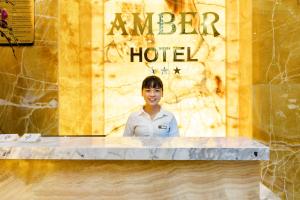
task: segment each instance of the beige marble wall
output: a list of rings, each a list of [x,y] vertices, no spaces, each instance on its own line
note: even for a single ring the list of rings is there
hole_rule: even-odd
[[[9,47],[0,46],[0,132],[10,133],[41,132],[45,134],[58,134],[58,78],[57,74],[58,70],[58,61],[57,57],[58,53],[57,42],[58,35],[57,0],[46,0],[44,1],[37,1],[35,5],[35,42],[34,46],[28,46],[14,47],[16,52],[17,59],[15,59]]]
[[[253,3],[253,122],[254,138],[264,141],[270,146],[271,153],[269,162],[264,162],[262,166],[262,182],[279,195],[283,199],[300,199],[300,102],[300,47],[300,6],[299,1],[289,0],[280,1],[276,0],[268,1],[254,0]]]
[[[47,200],[96,199],[184,199],[192,200],[197,199],[217,200],[236,199],[250,200],[259,198],[259,165],[258,161],[177,161],[65,161],[26,161],[18,160],[3,161],[0,161],[0,195],[2,200],[18,199],[21,200]]]

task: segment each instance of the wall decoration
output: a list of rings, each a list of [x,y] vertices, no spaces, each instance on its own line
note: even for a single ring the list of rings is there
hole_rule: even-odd
[[[0,25],[2,28],[3,32],[0,38],[0,45],[10,45],[10,43],[19,45],[26,44],[34,44],[34,0],[4,0],[0,2],[0,6],[2,13],[6,15],[1,15],[1,21]]]

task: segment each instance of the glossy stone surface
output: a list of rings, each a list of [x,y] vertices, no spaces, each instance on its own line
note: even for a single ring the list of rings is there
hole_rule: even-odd
[[[9,200],[17,198],[19,200],[75,200],[79,198],[84,200],[97,199],[112,200],[116,199],[125,200],[155,199],[159,200],[168,199],[183,199],[192,200],[196,199],[219,200],[243,199],[248,200],[259,199],[259,161],[147,161],[92,161],[32,160],[0,160],[0,181],[1,191],[0,189],[1,200]]]
[[[37,1],[35,4],[35,41],[33,46],[15,46],[16,58],[13,55],[10,47],[0,46],[0,132],[7,133],[41,132],[45,134],[58,134],[58,78],[57,74],[58,70],[58,34],[57,1],[47,0],[45,1]]]
[[[244,138],[183,138],[177,137],[171,138],[156,138],[130,137],[110,137],[106,138],[100,137],[42,137],[40,142],[6,142],[0,143],[0,159],[48,159],[71,160],[267,160],[269,157],[269,148],[257,142]]]
[[[255,0],[253,3],[253,103],[253,122],[254,138],[264,141],[270,148],[270,161],[263,162],[261,175],[263,183],[273,190],[282,199],[300,199],[300,193],[300,107],[300,72],[299,68],[300,60],[300,6],[299,1],[285,0],[287,1],[267,1]]]

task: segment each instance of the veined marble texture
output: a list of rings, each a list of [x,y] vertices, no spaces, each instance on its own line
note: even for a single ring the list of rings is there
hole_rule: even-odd
[[[41,132],[47,134],[58,134],[58,116],[57,112],[58,102],[58,80],[57,73],[58,69],[57,48],[57,2],[52,0],[44,0],[35,2],[35,41],[33,46],[15,46],[16,58],[14,57],[10,47],[1,46],[0,51],[0,132],[7,133]]]
[[[282,1],[277,0],[267,1],[255,0],[253,3],[253,78],[254,82],[253,89],[253,120],[254,138],[261,140],[268,144],[270,148],[270,161],[263,162],[261,174],[262,182],[279,195],[281,199],[300,199],[300,95],[300,24],[300,5],[299,1],[288,0]]]
[[[211,2],[190,0],[184,1],[139,1],[111,0],[106,2],[104,9],[105,14],[104,59],[104,79],[105,91],[104,95],[105,101],[105,135],[121,135],[127,119],[131,112],[141,109],[144,102],[141,93],[141,83],[145,77],[153,74],[161,77],[164,84],[164,96],[162,100],[163,107],[174,113],[179,125],[180,136],[226,136],[225,123],[226,119],[225,110],[225,89],[226,85],[225,64],[225,18],[225,1],[221,0]],[[145,22],[145,14],[153,11],[153,35],[131,36],[123,36],[115,29],[113,35],[109,35],[116,13],[123,13],[122,15],[127,31],[131,31],[133,24],[133,18],[130,13],[140,13],[141,21]],[[215,26],[220,35],[216,37],[213,36],[209,26],[209,35],[197,34],[180,34],[181,30],[180,22],[181,18],[180,12],[198,12],[199,18],[194,17],[193,26],[186,25],[187,33],[194,28],[202,32],[204,23],[202,14],[206,12],[214,12],[218,14],[219,18]],[[159,35],[158,15],[163,12],[171,12],[175,14],[176,33],[167,35]],[[186,61],[176,63],[173,59],[173,50],[178,47],[183,47],[181,58]],[[144,55],[146,48],[156,48],[158,52],[158,60],[154,62],[147,62],[143,56],[147,55],[151,60],[154,56],[153,50]],[[131,58],[130,47],[136,52],[142,47],[142,62],[138,61],[139,57],[135,55],[132,62]],[[192,58],[199,60],[196,62],[187,61],[188,53],[190,47]],[[160,48],[169,48],[166,52],[166,61],[163,63],[163,54]],[[169,25],[165,25],[164,29],[168,29]],[[175,69],[179,69],[177,74]]]
[[[254,141],[244,138],[174,138],[164,138],[120,137],[94,137],[90,138],[84,137],[42,137],[40,142],[29,143],[21,142],[6,142],[0,143],[0,159],[47,159],[70,160],[235,160],[267,160],[269,157],[269,151],[268,147]]]
[[[263,162],[261,174],[262,182],[270,188],[283,199],[298,199],[300,194],[300,128],[299,124],[300,120],[299,110],[300,84],[255,84],[253,92],[255,108],[253,108],[254,114],[254,137],[267,143],[270,147],[270,161],[266,162]]]
[[[259,161],[161,161],[77,161],[33,160],[0,160],[0,192],[1,200],[9,200],[13,199],[24,200],[75,200],[79,199],[88,200],[100,199],[109,200],[138,200],[142,199],[151,200],[161,200],[170,199],[179,200],[183,199],[188,200],[202,199],[209,200],[230,200],[237,199],[250,200],[259,199]]]

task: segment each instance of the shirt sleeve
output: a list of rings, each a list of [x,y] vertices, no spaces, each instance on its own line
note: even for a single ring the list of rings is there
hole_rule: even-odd
[[[129,117],[125,126],[125,129],[123,135],[123,136],[127,137],[125,136],[131,136],[135,135],[133,133],[133,121],[132,116],[129,116]]]
[[[170,127],[169,136],[174,137],[179,136],[179,134],[177,122],[175,117],[173,116],[170,122]]]

